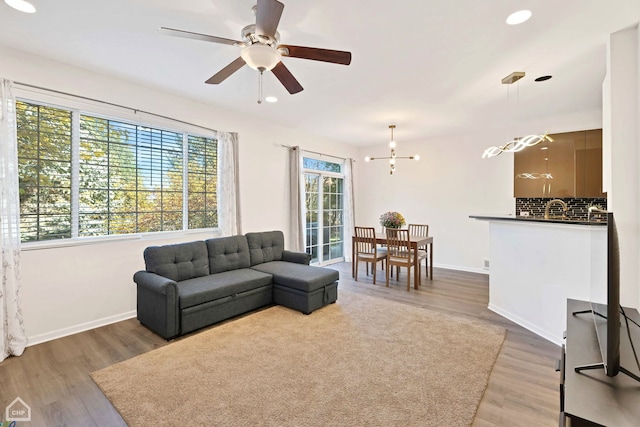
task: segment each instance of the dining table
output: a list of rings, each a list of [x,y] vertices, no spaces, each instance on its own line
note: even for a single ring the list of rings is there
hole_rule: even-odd
[[[429,255],[429,279],[433,281],[433,236],[424,236],[410,235],[409,237],[411,249],[414,255],[414,289],[419,289],[420,284],[418,279],[420,264],[418,261],[418,248],[423,247],[428,245],[429,247],[428,251]],[[387,238],[386,233],[380,232],[375,232],[376,243],[383,246],[387,244]],[[352,236],[352,254],[355,254],[355,247],[357,240],[357,236]],[[352,277],[355,277],[355,268],[357,268],[357,263],[352,262]]]

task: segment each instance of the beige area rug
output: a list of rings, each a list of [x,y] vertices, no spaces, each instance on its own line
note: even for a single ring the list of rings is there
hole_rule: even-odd
[[[179,425],[243,426],[462,426],[471,424],[505,336],[504,329],[441,314],[404,304],[346,291],[340,289],[338,302],[307,315],[279,306],[257,312],[93,373],[92,377],[130,426]]]

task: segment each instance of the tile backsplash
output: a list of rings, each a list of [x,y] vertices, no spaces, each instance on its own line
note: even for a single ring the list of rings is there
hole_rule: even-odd
[[[559,198],[569,205],[566,215],[571,218],[588,220],[588,207],[591,205],[596,205],[605,210],[607,209],[607,198]],[[516,207],[515,211],[516,215],[521,215],[521,212],[529,212],[529,216],[543,216],[546,204],[553,198],[516,198]],[[553,205],[551,211],[555,214],[559,214],[561,209],[560,205]]]

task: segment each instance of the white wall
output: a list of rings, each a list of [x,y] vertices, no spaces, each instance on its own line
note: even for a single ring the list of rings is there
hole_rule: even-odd
[[[640,307],[640,232],[640,41],[640,33],[637,26],[611,34],[609,42],[607,64],[607,79],[603,88],[603,121],[608,124],[608,130],[603,136],[603,149],[607,153],[603,157],[603,169],[609,189],[608,198],[608,209],[614,212],[619,236],[621,273],[621,303],[627,306]]]
[[[563,332],[566,328],[566,298],[606,302],[606,288],[602,298],[602,287],[593,287],[591,283],[606,283],[606,227],[514,221],[490,221],[490,241],[493,260],[490,282],[489,309],[513,321],[558,345],[563,343]]]
[[[311,136],[295,130],[278,127],[264,121],[251,120],[244,115],[226,111],[116,79],[6,48],[0,48],[0,77],[133,107],[214,129],[238,132],[240,144],[240,192],[243,232],[278,229],[287,232],[289,226],[288,211],[287,150],[280,145],[298,145],[306,149],[343,157],[353,157],[356,151],[347,144]],[[144,267],[142,253],[145,246],[200,239],[210,236],[200,234],[181,233],[154,238],[150,240],[128,240],[80,246],[23,251],[22,268],[22,298],[25,327],[31,344],[135,315],[135,286],[132,280],[134,272]],[[16,90],[17,95],[27,97],[27,93]]]
[[[398,159],[395,173],[389,176],[389,166],[386,160],[377,160],[370,162],[358,161],[356,169],[359,186],[356,192],[356,223],[379,227],[379,215],[392,209],[403,214],[408,222],[425,223],[430,225],[429,233],[434,237],[434,266],[487,273],[483,268],[485,258],[490,260],[488,223],[467,218],[475,214],[513,214],[515,210],[515,200],[513,196],[513,155],[506,153],[490,159],[480,158],[485,148],[506,143],[504,129],[484,130],[469,129],[462,135],[429,138],[419,142],[403,141],[396,138],[398,156],[420,154],[421,158],[418,162]],[[561,132],[602,127],[602,118],[600,110],[580,113],[573,113],[564,117],[548,117],[516,125],[526,133]],[[359,150],[359,159],[369,156],[389,156],[389,149],[384,144]]]

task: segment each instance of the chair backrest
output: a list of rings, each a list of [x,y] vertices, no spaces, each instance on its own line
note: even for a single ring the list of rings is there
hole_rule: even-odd
[[[356,254],[363,253],[367,253],[371,254],[376,252],[376,246],[375,229],[372,227],[360,227],[356,226],[355,229],[356,244],[355,245]]]
[[[387,249],[389,256],[396,257],[411,258],[410,250],[410,246],[409,229],[396,229],[386,228],[387,245]]]
[[[415,236],[428,236],[428,232],[429,226],[425,224],[409,224],[408,226],[409,234]]]

